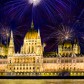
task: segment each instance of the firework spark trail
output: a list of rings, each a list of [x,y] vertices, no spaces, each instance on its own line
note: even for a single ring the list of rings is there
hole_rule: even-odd
[[[52,28],[49,29],[54,30],[54,32],[52,32],[52,33],[47,35],[47,37],[43,40],[46,41],[47,41],[53,38],[54,40],[55,38],[56,44],[59,44],[60,40],[62,42],[66,40],[71,40],[72,42],[74,38],[77,38],[80,44],[80,45],[84,45],[84,32],[82,32],[84,31],[80,32],[77,30],[75,30],[69,27],[65,26],[61,25],[63,26],[58,27],[60,28],[55,28],[51,26],[47,26]]]
[[[84,13],[84,9],[83,9],[76,20],[72,26],[74,28],[76,28],[76,26],[78,22],[78,21]]]
[[[49,50],[52,49],[54,47],[56,47],[54,46],[58,43],[53,43],[47,50],[51,51]]]
[[[27,0],[19,0],[15,1],[17,0],[14,0],[10,1],[6,3],[5,4],[3,9],[3,11],[4,9],[6,14],[11,16],[12,19],[16,18],[20,18],[18,20],[20,21],[22,17],[23,17],[25,12],[28,11],[28,10],[30,6],[30,5],[27,4]]]
[[[80,13],[77,17],[75,22],[73,23],[72,27],[76,29],[76,25],[78,24],[78,19],[79,21],[82,16],[83,14],[84,16],[84,6],[83,8],[80,12]],[[78,6],[79,4],[80,0],[74,0],[73,4],[74,2],[74,5]],[[84,4],[84,0],[82,0],[80,1],[83,1],[82,4],[83,2]],[[76,10],[77,10],[77,9],[76,8]]]
[[[52,43],[48,49],[49,50],[54,47],[54,46],[59,44],[60,41],[64,42],[62,41],[72,39],[73,35],[72,37],[73,31],[73,30],[67,27],[62,25],[63,26],[60,26],[59,30],[58,28],[47,25],[46,26],[51,28],[48,29],[51,29],[49,30],[53,32],[51,34],[47,34],[46,32],[46,37],[42,40],[45,42],[49,41],[50,40],[54,40],[53,45]],[[67,35],[67,39],[66,37]],[[46,29],[46,31],[47,31],[47,30]]]
[[[5,4],[4,9],[7,13],[8,14],[12,17],[12,19],[16,17],[21,18],[19,20],[23,17],[25,12],[29,10],[29,7],[33,4],[32,10],[33,8],[33,15],[32,13],[35,22],[35,20],[38,20],[37,24],[38,22],[39,24],[39,18],[40,17],[40,19],[42,19],[41,16],[41,12],[37,11],[38,9],[39,11],[39,7],[47,17],[47,19],[48,19],[53,22],[55,22],[56,18],[54,17],[56,17],[56,13],[58,13],[58,16],[59,14],[62,19],[64,19],[62,18],[66,16],[65,15],[64,10],[69,12],[70,8],[68,4],[61,0],[57,1],[59,0],[41,0],[39,3],[37,2],[39,1],[34,0],[34,2],[30,3],[29,4],[29,0],[11,0]],[[35,3],[38,3],[38,5],[36,5],[34,6]],[[70,1],[67,2],[72,3]],[[38,16],[39,14],[39,17],[37,17],[35,16]]]
[[[84,35],[84,31],[80,31],[82,30],[78,28],[84,28],[83,26],[82,26],[84,22],[80,22],[82,21],[80,20],[82,16],[84,13],[84,8],[79,15],[76,20],[72,26],[74,28],[76,35],[77,39],[78,38],[80,45],[82,45],[83,47],[84,43],[84,38],[83,40]],[[82,17],[82,19],[83,19],[83,18]],[[80,25],[81,25],[81,26],[80,27]]]
[[[22,33],[21,31],[25,30],[24,31],[26,30],[27,31],[25,28],[23,29],[22,27],[27,27],[27,25],[20,25],[22,26],[18,26],[16,32],[15,30],[13,34],[14,34],[15,41],[15,45],[19,47],[21,46],[21,41],[20,41],[24,36],[24,32]],[[19,30],[20,28],[20,32]]]
[[[54,35],[54,32],[50,34],[49,31],[47,35],[47,30],[47,29],[43,30],[43,32],[46,32],[45,36],[46,34],[46,36],[43,40],[44,42],[54,37],[51,36]],[[53,27],[49,25],[46,25],[46,28],[50,28],[48,30],[51,31],[56,31],[56,27]]]
[[[17,31],[20,27],[20,30],[22,30],[22,27],[27,27],[27,25],[22,25],[17,27],[16,26],[17,30],[15,31],[14,30],[14,35],[16,35],[23,36],[24,34],[23,35],[24,32],[23,33],[19,31]],[[24,29],[25,32],[26,29]]]
[[[0,34],[3,40],[7,40],[9,38],[10,34],[10,28],[6,26],[2,25],[0,25],[1,27],[0,26],[1,29]]]
[[[28,2],[31,4],[33,4],[33,6],[36,6],[41,3],[42,0],[29,0]]]
[[[61,29],[57,31],[57,38],[60,43],[60,41],[63,42],[65,40],[71,40],[74,36],[74,30],[73,29],[66,26],[61,25],[63,26],[59,28]]]
[[[7,26],[3,26],[5,25],[0,24],[0,30],[1,40],[4,40],[6,44],[7,43],[8,43],[8,38],[9,40],[10,34],[10,28]],[[14,31],[13,35],[15,39],[16,35],[17,36],[23,37],[24,34],[19,31]],[[20,28],[21,31],[21,27],[26,27],[28,25],[20,25],[22,26],[18,26],[17,29]],[[16,43],[17,45],[20,44],[20,40],[18,39],[16,39]],[[6,42],[6,41],[7,41],[7,42]]]
[[[63,20],[63,17],[65,17],[64,11],[56,5],[56,2],[57,1],[58,3],[58,1],[56,0],[56,1],[55,1],[52,0],[53,1],[44,1],[46,2],[42,1],[42,5],[41,3],[39,7],[41,7],[43,12],[44,12],[45,16],[46,14],[48,18],[47,19],[52,22],[55,22],[56,18],[56,13],[59,13],[60,16]],[[65,9],[64,5],[60,4],[64,2],[62,2],[60,3],[60,0],[59,3],[62,7],[62,8],[66,10],[66,8],[67,8],[67,12],[69,9],[70,8],[66,7]],[[35,9],[34,12],[36,12]],[[33,14],[33,15],[37,16],[34,14]],[[37,8],[37,10],[38,10],[38,9]],[[43,10],[44,9],[46,10]],[[40,17],[41,17],[41,16],[40,15]]]
[[[20,42],[20,37],[21,39],[24,35],[24,33],[21,33],[21,32],[17,30],[18,31],[14,31],[15,44],[19,46],[20,46],[21,40]],[[19,28],[20,28],[20,27],[19,26]]]
[[[53,38],[55,39],[57,44],[61,41],[62,42],[65,40],[73,40],[71,39],[75,36],[74,31],[74,30],[66,26],[63,26],[63,25],[59,27],[59,29],[52,27],[55,28],[51,30],[55,30],[49,35],[49,33],[45,39],[44,38],[45,41]],[[49,27],[51,27],[50,25]]]
[[[84,32],[77,32],[78,36],[79,42],[81,45],[84,45]]]

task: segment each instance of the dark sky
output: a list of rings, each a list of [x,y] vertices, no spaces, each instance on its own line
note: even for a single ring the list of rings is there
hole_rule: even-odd
[[[46,42],[47,44],[45,51],[56,51],[57,49],[57,44],[56,39],[52,38],[48,39],[48,40],[46,39],[48,36],[54,32],[53,28],[57,30],[59,29],[60,31],[59,25],[69,26],[69,27],[73,28],[75,35],[76,33],[75,37],[78,38],[80,46],[81,46],[81,52],[84,53],[84,38],[83,40],[84,34],[84,0],[41,0],[40,4],[34,7],[33,4],[28,3],[28,0],[0,0],[0,23],[4,26],[6,26],[13,30],[14,34],[15,44],[16,51],[20,49],[20,47],[23,43],[23,39],[26,33],[30,28],[32,19],[33,19],[34,23],[35,29],[37,29],[39,28],[41,32],[42,42]]]

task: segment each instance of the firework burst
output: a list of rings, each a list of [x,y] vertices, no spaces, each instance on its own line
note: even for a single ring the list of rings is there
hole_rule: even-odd
[[[72,28],[65,26],[61,25],[60,27],[59,25],[59,28],[49,26],[47,27],[51,27],[52,31],[53,32],[49,35],[48,36],[48,37],[44,39],[47,40],[52,39],[52,38],[56,40],[56,44],[58,44],[60,42],[64,42],[66,40],[72,40],[74,37],[75,36],[74,31]]]
[[[74,30],[69,27],[65,26],[62,25],[59,29],[56,34],[57,38],[58,41],[61,42],[65,41],[66,40],[72,40],[72,39],[75,35],[74,34]]]
[[[10,28],[7,26],[5,26],[1,24],[0,26],[1,32],[0,30],[0,34],[3,40],[7,40],[9,38],[10,34]]]
[[[10,34],[10,28],[7,26],[3,26],[5,25],[0,24],[0,34],[1,38],[0,36],[2,44],[4,40],[4,44],[8,46]]]
[[[38,5],[41,1],[42,0],[29,0],[29,3],[34,5],[34,6]]]
[[[15,43],[15,48],[16,48],[16,51],[19,51],[20,50],[21,45],[23,45],[23,40],[26,32],[25,31],[28,31],[28,29],[25,29],[25,27],[27,27],[27,25],[22,25],[17,27],[17,30],[13,31],[14,38],[15,40],[14,40],[14,43]],[[23,32],[24,31],[24,32]]]
[[[57,23],[56,22],[58,16],[62,19],[64,20],[66,17],[69,12],[70,14],[70,8],[69,4],[71,3],[71,0],[67,0],[67,3],[65,0],[65,2],[61,0],[10,0],[10,1],[4,4],[4,9],[3,9],[5,12],[5,14],[10,15],[11,19],[19,18],[18,19],[18,21],[22,21],[21,20],[25,15],[26,12],[30,12],[31,9],[32,11],[32,17],[35,24],[35,26],[36,24],[38,28],[40,24],[44,24],[45,21],[49,21],[53,23]]]

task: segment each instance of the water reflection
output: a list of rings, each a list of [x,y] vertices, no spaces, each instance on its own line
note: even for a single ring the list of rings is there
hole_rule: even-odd
[[[12,79],[13,80],[9,79],[5,80],[6,79],[1,80],[3,79],[0,79],[0,84],[84,84],[84,79],[79,80],[77,79],[73,80],[72,78],[72,80],[70,79],[66,80],[68,79],[65,80],[61,79],[52,80],[48,79],[50,80],[44,80],[43,79],[41,80],[42,79],[38,80],[35,79],[31,80],[25,79],[27,80],[23,79],[24,80],[20,79],[22,80],[18,79],[20,80]]]

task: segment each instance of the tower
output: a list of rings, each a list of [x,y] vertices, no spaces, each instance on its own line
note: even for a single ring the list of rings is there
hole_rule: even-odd
[[[77,39],[75,39],[74,42],[73,49],[73,53],[76,54],[80,54],[80,47]]]
[[[21,53],[24,54],[33,54],[31,53],[38,55],[43,55],[43,48],[41,43],[40,30],[38,28],[38,32],[34,29],[34,25],[32,21],[31,29],[27,32],[26,36],[25,34],[24,43],[22,47],[21,48]]]
[[[36,68],[34,70],[35,72],[39,72],[42,71],[42,67],[43,59],[42,61],[43,51],[43,47],[41,41],[40,32],[39,28],[37,32],[34,28],[33,21],[30,29],[26,34],[24,38],[24,42],[22,47],[21,48],[21,52],[19,53],[24,54],[30,57],[31,59],[33,56],[35,64],[34,66]]]
[[[62,55],[62,46],[61,42],[58,46],[58,54],[61,55]]]
[[[8,49],[8,55],[11,56],[15,53],[14,44],[13,36],[13,32],[11,31],[10,41]]]
[[[37,46],[36,50],[37,48],[36,53],[38,55],[43,55],[43,47],[41,43],[40,30],[38,28],[38,36],[37,40],[37,44],[36,48]]]

